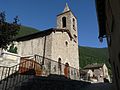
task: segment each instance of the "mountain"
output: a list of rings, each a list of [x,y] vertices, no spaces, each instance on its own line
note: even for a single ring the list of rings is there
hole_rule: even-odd
[[[81,46],[79,46],[79,54],[80,58],[79,56],[80,63],[80,67],[82,68],[88,64],[97,63],[105,63],[108,67],[109,69],[110,67],[108,60],[108,49],[106,48],[96,48]]]
[[[20,37],[23,36],[34,33],[38,32],[39,30],[31,27],[25,26],[21,25],[23,26],[20,26],[20,30],[17,35],[16,37]]]

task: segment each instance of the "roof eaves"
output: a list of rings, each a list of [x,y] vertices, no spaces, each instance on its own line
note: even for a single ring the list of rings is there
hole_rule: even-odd
[[[42,37],[51,33],[53,28],[48,29],[43,31],[41,31],[27,35],[20,37],[14,39],[13,41],[23,41],[28,40],[33,38]]]
[[[98,19],[99,31],[99,37],[103,37],[102,38],[106,36],[106,21],[104,20],[106,20],[105,7],[105,0],[96,0],[96,10]]]

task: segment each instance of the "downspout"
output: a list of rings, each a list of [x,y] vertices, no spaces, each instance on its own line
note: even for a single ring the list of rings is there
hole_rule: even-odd
[[[46,52],[45,53],[46,47],[46,37],[45,35],[44,41],[44,45],[43,52],[43,56],[42,65],[44,65],[45,54]]]

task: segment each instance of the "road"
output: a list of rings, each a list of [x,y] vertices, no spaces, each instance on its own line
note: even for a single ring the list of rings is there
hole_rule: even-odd
[[[110,83],[93,83],[95,84],[91,84],[81,88],[80,90],[114,90],[112,84]]]

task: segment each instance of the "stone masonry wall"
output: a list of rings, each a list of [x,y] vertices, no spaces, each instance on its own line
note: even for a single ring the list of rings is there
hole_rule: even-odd
[[[41,37],[33,39],[29,39],[31,40],[17,42],[18,54],[22,56],[28,56],[36,54],[43,56],[45,55],[45,57],[50,58],[51,58],[51,43],[52,45],[51,41],[52,42],[51,38],[52,40],[51,35],[49,35],[47,36]]]
[[[54,33],[53,31],[52,36],[52,59],[58,61],[59,58],[61,58],[61,62],[65,64],[65,63],[69,63],[69,65],[73,67],[78,69],[79,67],[78,52],[78,47],[77,43],[75,43],[71,40],[70,39],[69,35],[65,32],[56,32]],[[68,44],[69,45],[66,45],[66,41]]]
[[[71,41],[70,38],[66,32],[57,32],[54,34],[53,32],[53,41],[51,42],[56,43],[57,45],[58,47],[58,49],[54,49],[52,53],[52,54],[56,52],[57,52],[56,55],[56,56],[51,55],[56,59],[57,61],[59,57],[63,57],[60,59],[63,59],[63,63],[67,63],[66,62],[70,63],[71,66],[77,68],[78,70],[79,66],[79,62],[78,49],[78,40],[77,25],[77,20],[76,18],[71,11],[69,11],[58,15],[57,18],[57,28],[60,29],[68,29],[70,32],[72,36],[72,37]],[[63,28],[62,26],[63,26],[62,18],[65,17],[66,17],[66,27]],[[68,42],[68,46],[65,45],[66,40]],[[73,24],[73,18],[74,20],[74,27]],[[54,47],[56,48],[56,46],[51,46]],[[58,42],[57,43],[56,42],[56,41],[60,41]]]

